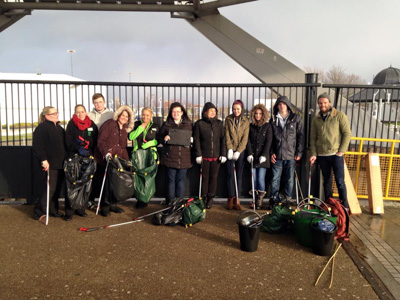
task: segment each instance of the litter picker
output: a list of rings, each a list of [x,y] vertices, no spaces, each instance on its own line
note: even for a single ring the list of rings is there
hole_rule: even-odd
[[[114,224],[91,228],[86,228],[84,227],[80,228],[80,231],[89,232],[95,231],[103,229],[107,229],[112,227],[123,226],[121,225],[126,225],[142,221],[144,220],[144,218],[164,211],[169,209],[173,206],[169,206],[169,207],[153,212],[142,216],[137,217],[132,221],[125,222],[121,223]]]
[[[100,208],[100,204],[103,192],[105,182],[106,178],[107,171],[109,164],[109,160],[110,162],[109,158],[107,158],[107,162],[104,175],[102,183],[102,185],[99,197],[98,205],[97,207],[96,214],[97,216]]]
[[[202,183],[202,169],[203,161],[200,166],[200,175],[199,190],[199,199],[201,199],[201,195]]]
[[[47,171],[47,193],[46,210],[46,214],[41,216],[39,219],[41,221],[44,216],[45,218],[45,225],[48,225],[49,219],[49,215],[50,197],[50,183],[49,168]]]
[[[253,158],[251,161],[251,167],[252,183],[252,194],[253,200],[252,204],[254,212],[256,210],[255,197],[254,179],[254,173],[253,162]],[[236,176],[235,174],[235,178],[236,180]]]
[[[234,171],[234,180],[235,184],[236,198],[236,204],[237,202],[239,197],[238,192],[237,176],[236,173],[236,162],[233,163]]]

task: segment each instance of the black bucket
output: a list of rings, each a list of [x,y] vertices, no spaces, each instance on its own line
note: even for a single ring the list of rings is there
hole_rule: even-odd
[[[262,222],[262,218],[257,212],[251,211],[246,211],[239,215],[237,223],[239,227],[240,247],[242,251],[251,252],[257,251],[258,246],[259,236]],[[248,217],[243,217],[244,214],[249,212],[253,213],[247,216]]]
[[[311,229],[312,239],[312,245],[313,253],[322,256],[330,256],[332,253],[333,243],[337,228],[335,224],[331,221],[327,219],[318,219],[313,220],[310,225]],[[317,227],[319,221],[323,220],[331,223],[334,225],[334,229],[330,231],[321,230],[321,229]]]

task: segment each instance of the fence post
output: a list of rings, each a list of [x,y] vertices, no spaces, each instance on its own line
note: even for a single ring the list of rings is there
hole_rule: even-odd
[[[317,94],[317,87],[306,87],[304,112],[304,134],[305,138],[304,145],[304,149],[302,158],[300,168],[302,176],[299,176],[302,190],[304,195],[308,195],[308,176],[303,176],[309,173],[310,143],[311,122],[315,115],[316,104]],[[305,76],[305,82],[308,84],[314,84],[318,83],[318,73],[306,73]],[[320,193],[318,188],[315,184],[312,187],[311,194],[316,196]],[[319,182],[319,172],[314,171],[312,176],[313,182]]]

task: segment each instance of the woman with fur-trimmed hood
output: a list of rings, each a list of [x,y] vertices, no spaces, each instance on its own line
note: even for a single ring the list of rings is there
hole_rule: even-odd
[[[126,147],[127,147],[128,135],[134,127],[134,115],[132,109],[128,106],[123,105],[119,107],[114,113],[113,119],[107,120],[100,128],[98,139],[96,155],[96,159],[99,165],[105,166],[105,158],[110,155],[114,156],[116,155],[125,160],[129,160],[129,156]],[[122,208],[118,207],[116,201],[113,197],[106,181],[105,186],[104,197],[102,197],[100,204],[102,216],[108,216],[110,212],[121,213],[123,212]]]
[[[248,142],[246,148],[247,156],[247,160],[250,164],[253,162],[253,171],[255,183],[254,184],[254,190],[256,202],[256,209],[262,209],[263,199],[266,193],[265,179],[266,171],[270,166],[270,156],[269,154],[273,137],[272,132],[272,128],[268,122],[269,116],[268,110],[266,108],[263,104],[256,104],[251,111],[251,122]]]

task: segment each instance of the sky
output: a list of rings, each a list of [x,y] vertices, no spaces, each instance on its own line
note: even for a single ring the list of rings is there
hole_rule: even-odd
[[[90,81],[180,83],[259,83],[254,77],[219,49],[183,19],[171,19],[169,13],[127,12],[42,11],[37,10],[0,33],[0,73],[36,73],[71,74],[71,54],[66,51],[71,48],[76,51],[73,55],[73,76]],[[343,66],[346,71],[357,75],[369,82],[380,71],[390,66],[400,68],[400,41],[398,37],[400,1],[396,0],[377,1],[373,0],[259,0],[220,9],[220,13],[257,39],[299,67],[328,70],[334,65]]]

